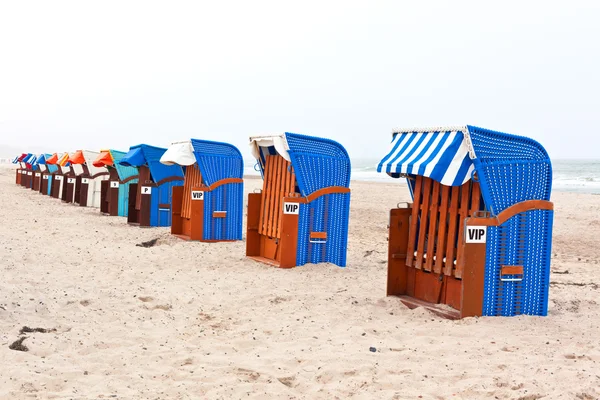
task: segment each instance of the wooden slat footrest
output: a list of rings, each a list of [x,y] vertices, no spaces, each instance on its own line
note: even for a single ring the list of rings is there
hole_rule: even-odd
[[[440,304],[436,304],[428,302],[404,295],[400,295],[402,296],[398,296],[404,305],[405,304],[409,309],[414,309],[418,307],[422,307],[443,318],[454,320],[460,319],[460,312],[457,310],[449,308],[449,306]]]

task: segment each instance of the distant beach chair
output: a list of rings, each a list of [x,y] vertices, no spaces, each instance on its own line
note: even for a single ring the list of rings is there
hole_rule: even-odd
[[[128,166],[120,165],[119,161],[124,157],[126,153],[110,149],[101,150],[101,152],[92,164],[97,168],[106,167],[109,173],[109,180],[105,180],[101,182],[101,196],[100,211],[106,215],[128,217],[129,193],[129,186],[138,182],[138,172],[137,168]]]
[[[58,160],[58,156],[56,155],[45,154],[43,159],[38,160],[38,165],[42,174],[41,178],[40,193],[50,196],[52,191],[52,183],[54,174],[58,171],[58,166],[51,163],[54,159],[54,163]]]
[[[184,175],[180,165],[163,165],[160,161],[161,156],[165,153],[167,149],[141,144],[143,145],[132,146],[127,154],[119,161],[120,165],[138,168],[139,175],[138,182],[129,186],[128,223],[145,227],[164,227],[171,226],[172,187],[183,185]]]
[[[109,173],[106,167],[97,167],[93,165],[94,161],[101,153],[87,150],[78,150],[70,156],[70,160],[75,177],[75,190],[73,196],[73,201],[81,206],[88,207],[99,208],[101,201],[101,183],[109,179]]]
[[[33,182],[33,175],[36,168],[35,163],[37,158],[34,154],[28,153],[26,157],[23,160],[25,167],[23,177],[21,181],[21,185],[27,189],[31,189]]]
[[[41,190],[42,176],[42,167],[45,171],[45,160],[46,154],[42,153],[36,157],[36,160],[33,165],[34,167],[32,185],[31,189],[35,191],[40,192]]]
[[[55,197],[60,199],[65,202],[69,201],[68,200],[67,195],[67,191],[68,185],[73,183],[71,175],[71,169],[69,161],[69,153],[63,153],[59,158],[56,164],[58,167],[58,171],[55,175],[53,187],[53,196],[56,195]]]
[[[174,186],[172,193],[172,214],[171,233],[183,239],[208,242],[241,240],[243,219],[243,161],[240,151],[232,144],[204,140],[193,139],[186,141],[173,143],[161,157],[160,162],[166,165],[178,165],[184,167],[184,186]]]
[[[252,259],[283,268],[289,268],[310,263],[330,262],[339,266],[346,266],[350,196],[350,160],[344,147],[332,140],[289,133],[276,135],[256,136],[250,138],[250,148],[264,179],[262,193],[250,193],[248,199],[247,241],[246,254]]]
[[[20,186],[24,173],[25,168],[25,164],[22,160],[29,154],[25,153],[24,153],[19,156],[13,160],[13,164],[17,164],[16,175],[16,179],[15,183]]]
[[[553,205],[550,201],[552,174],[551,162],[545,149],[534,140],[471,126],[395,131],[387,154],[378,165],[378,171],[387,173],[393,177],[406,177],[414,203],[390,210],[387,295],[399,296],[408,307],[423,306],[445,317],[539,315],[547,315],[553,212]]]
[[[56,198],[60,198],[62,193],[62,183],[63,177],[62,172],[58,163],[64,153],[54,153],[51,157],[46,159],[46,164],[54,166],[54,172],[52,172],[51,185],[50,193],[51,197]]]

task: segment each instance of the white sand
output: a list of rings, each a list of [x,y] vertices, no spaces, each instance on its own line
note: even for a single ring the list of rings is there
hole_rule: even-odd
[[[475,318],[449,322],[420,309],[408,310],[395,297],[385,298],[388,209],[409,198],[406,187],[398,183],[384,184],[353,182],[348,268],[344,269],[329,265],[310,265],[285,271],[244,259],[245,242],[208,244],[185,242],[170,236],[166,228],[143,229],[127,226],[124,218],[101,216],[97,210],[68,205],[14,185],[14,172],[0,168],[0,398],[72,398],[231,399],[245,398],[324,399],[480,399],[594,399],[600,397],[600,310],[597,303],[600,292],[600,196],[555,193],[556,211],[549,317]],[[54,333],[27,333],[28,353],[8,349],[24,326],[55,329]],[[159,237],[159,246],[144,249],[134,244]],[[260,185],[260,180],[246,180],[247,192]]]

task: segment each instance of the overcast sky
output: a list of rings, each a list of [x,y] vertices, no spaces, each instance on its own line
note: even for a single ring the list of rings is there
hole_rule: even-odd
[[[31,147],[53,151],[94,150],[107,147],[123,150],[140,143],[166,146],[173,141],[194,138],[228,141],[238,145],[248,160],[248,135],[289,131],[333,138],[344,144],[353,158],[383,156],[393,128],[471,124],[539,139],[554,158],[600,158],[600,78],[600,2],[505,1],[501,2],[465,1],[414,2],[396,1],[272,1],[208,2],[51,1],[0,1],[0,144],[25,151]]]

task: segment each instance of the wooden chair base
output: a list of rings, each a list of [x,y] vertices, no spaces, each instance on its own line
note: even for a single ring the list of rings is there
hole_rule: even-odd
[[[436,304],[417,299],[416,298],[404,295],[398,296],[402,303],[406,305],[409,309],[414,309],[418,307],[422,307],[435,314],[443,318],[452,320],[456,320],[461,318],[459,311],[452,308],[446,305],[440,304]]]

